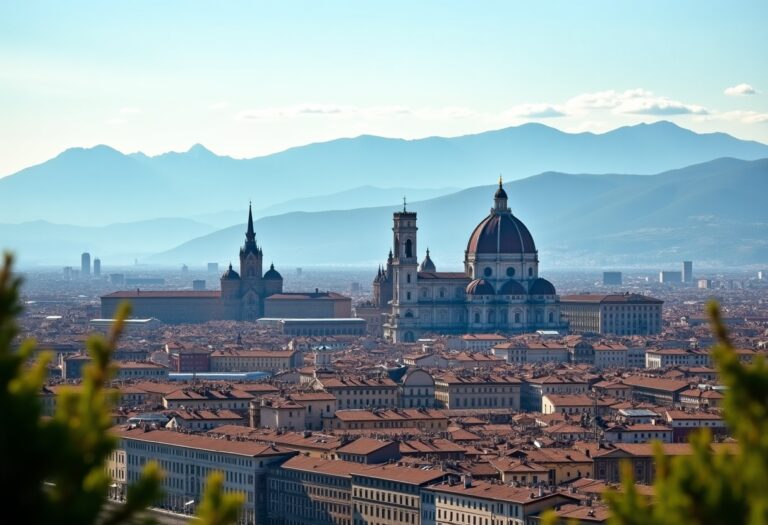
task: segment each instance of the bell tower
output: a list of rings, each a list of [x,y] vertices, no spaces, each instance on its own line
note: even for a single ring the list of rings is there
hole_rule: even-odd
[[[391,265],[393,289],[392,304],[392,312],[388,328],[388,337],[395,342],[409,342],[414,341],[418,333],[418,296],[417,279],[418,271],[417,248],[417,213],[407,211],[404,197],[403,212],[398,211],[393,214],[393,244]]]

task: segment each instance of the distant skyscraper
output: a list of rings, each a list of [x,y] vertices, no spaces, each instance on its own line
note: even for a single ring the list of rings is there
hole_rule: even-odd
[[[202,291],[206,289],[206,281],[204,280],[198,279],[192,281],[192,286],[194,291]]]
[[[682,272],[678,271],[661,271],[659,274],[659,283],[682,283]]]
[[[209,273],[218,273],[218,263],[213,262],[209,262],[207,265],[207,269]]]
[[[622,285],[622,272],[614,271],[607,271],[603,273],[603,285]]]
[[[682,266],[683,267],[682,274],[682,279],[684,283],[693,283],[693,277],[692,268],[693,264],[692,261],[683,261]]]
[[[99,277],[100,277],[101,273],[101,262],[99,258],[95,258],[93,264],[93,272],[94,276]]]
[[[90,276],[91,272],[91,260],[89,252],[84,252],[81,256],[81,276],[84,277]]]
[[[64,277],[66,280],[70,280],[72,277],[72,270],[73,270],[71,266],[66,266],[68,267],[64,267],[63,270]]]

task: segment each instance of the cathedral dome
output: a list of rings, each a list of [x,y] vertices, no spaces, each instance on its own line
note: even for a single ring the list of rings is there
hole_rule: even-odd
[[[427,249],[425,258],[422,262],[420,266],[419,271],[426,272],[436,272],[436,267],[434,263],[430,258],[429,249]]]
[[[475,279],[468,284],[466,289],[466,293],[470,295],[496,295],[493,287],[489,282],[484,279]]]
[[[536,247],[528,228],[517,218],[512,214],[507,204],[507,194],[503,188],[500,179],[498,188],[494,196],[494,207],[489,214],[473,231],[467,246],[467,254],[483,254],[487,255],[500,254],[536,254]]]
[[[532,237],[526,226],[518,219],[510,213],[498,213],[494,211],[477,226],[470,237],[467,247],[467,253],[484,254],[521,254],[525,253],[536,254],[536,248]]]
[[[499,295],[527,295],[526,291],[522,284],[518,281],[514,279],[510,279],[503,284],[499,291]]]
[[[545,279],[541,278],[536,278],[532,283],[529,291],[530,295],[556,295],[556,291],[552,283]]]
[[[221,279],[224,280],[239,280],[240,278],[239,274],[235,271],[233,269],[231,264],[230,264],[227,271],[222,275]]]
[[[269,270],[265,273],[263,278],[266,280],[282,280],[282,276],[279,272],[275,270],[274,265],[275,264],[271,264]]]

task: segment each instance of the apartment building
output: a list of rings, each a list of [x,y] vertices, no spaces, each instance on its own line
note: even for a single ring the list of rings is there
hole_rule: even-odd
[[[631,335],[648,335],[660,333],[662,326],[662,311],[663,301],[642,295],[625,293],[626,294],[592,294],[568,295],[560,297],[562,314],[568,321],[572,331],[602,334]]]
[[[268,522],[277,525],[351,525],[353,516],[352,511],[352,473],[364,472],[368,465],[339,460],[331,460],[301,456],[297,456],[289,459],[279,467],[271,469],[267,475],[269,495],[268,504]]]
[[[337,410],[372,408],[398,408],[398,385],[390,379],[385,377],[368,378],[362,377],[355,378],[351,377],[330,377],[317,380],[316,388],[321,389],[333,395],[337,401]]]
[[[247,411],[253,396],[243,391],[236,389],[213,389],[206,386],[199,387],[188,387],[173,391],[162,396],[162,404],[167,409],[179,409],[179,408],[200,410],[225,409],[240,411]]]
[[[383,429],[417,429],[428,432],[441,432],[446,430],[448,425],[448,418],[441,410],[423,409],[402,409],[386,410],[382,409],[362,410],[338,410],[334,418],[324,420],[325,429],[339,431],[364,429],[368,430]]]
[[[427,485],[441,481],[448,475],[440,469],[428,469],[410,468],[394,465],[383,465],[369,468],[352,474],[353,525],[396,525],[407,524],[416,525],[422,523],[422,491]]]
[[[298,368],[303,365],[303,353],[293,350],[281,350],[277,351],[263,350],[249,350],[224,349],[212,351],[209,358],[211,372],[241,372],[262,371],[273,372]]]
[[[549,394],[585,394],[588,390],[588,385],[585,380],[575,377],[552,375],[524,379],[521,390],[521,409],[529,411],[541,412],[543,397]]]
[[[448,481],[430,486],[423,491],[422,525],[490,525],[494,524],[515,525],[527,525],[531,517],[562,504],[578,502],[577,498],[561,493],[548,493],[541,490],[473,480],[465,475],[460,481]]]
[[[212,472],[218,471],[224,473],[224,491],[240,491],[246,496],[240,522],[245,523],[264,522],[266,518],[267,489],[266,472],[297,453],[279,447],[251,442],[215,438],[166,430],[147,430],[141,427],[124,427],[111,430],[118,440],[113,462],[107,467],[116,470],[125,469],[125,483],[129,485],[139,479],[144,465],[149,461],[156,461],[165,472],[162,484],[163,498],[157,505],[179,513],[193,512],[201,500],[208,477]]]
[[[492,374],[471,375],[446,373],[435,378],[435,398],[438,405],[447,409],[484,408],[507,408],[514,410],[520,410],[520,401],[521,381],[515,377]]]

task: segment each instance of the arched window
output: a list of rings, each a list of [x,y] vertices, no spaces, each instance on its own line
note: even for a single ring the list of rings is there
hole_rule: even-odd
[[[411,298],[411,292],[409,292],[411,291],[407,292],[407,300],[409,300],[410,302]]]
[[[513,267],[508,267],[506,270],[506,272],[507,276],[512,277],[515,275],[515,268]]]
[[[475,312],[474,317],[474,322],[478,324],[480,323],[480,314],[479,312]]]
[[[411,282],[411,275],[409,272],[407,275],[407,283],[410,284]]]
[[[412,241],[409,239],[407,239],[405,245],[405,257],[409,258],[413,257],[412,252]]]
[[[554,322],[554,314],[553,312],[549,312],[549,322],[552,323]]]
[[[400,247],[399,238],[396,237],[395,240],[395,248],[394,253],[395,251],[395,256],[398,257],[400,256]]]
[[[533,269],[534,268],[530,267],[528,269],[528,276],[531,277],[533,276]]]
[[[490,310],[488,313],[488,323],[495,323],[495,312],[494,310]]]
[[[484,270],[484,274],[486,277],[490,277],[491,276],[493,272],[491,267],[486,267]]]
[[[412,312],[411,311],[407,311],[405,315],[406,318],[413,318],[414,316]]]
[[[520,321],[521,317],[519,312],[516,312],[514,316],[514,322],[516,323],[520,323]]]

